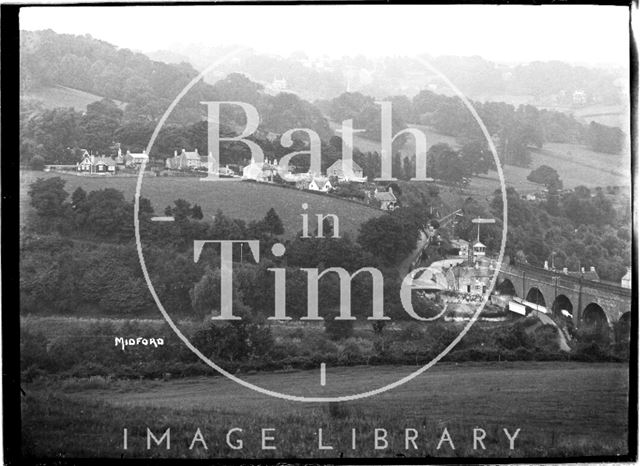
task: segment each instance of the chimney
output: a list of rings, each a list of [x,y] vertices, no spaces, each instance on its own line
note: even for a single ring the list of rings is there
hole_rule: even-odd
[[[581,273],[584,273],[585,271],[584,267],[581,267]]]
[[[178,151],[174,150],[174,157],[177,157],[177,152]]]
[[[564,274],[568,274],[568,269],[567,267],[563,267],[562,271]]]
[[[590,266],[590,271],[592,272],[596,272],[596,270],[594,266]]]
[[[195,153],[197,154],[198,153],[198,149],[196,147],[195,149]]]
[[[545,260],[544,263],[544,269],[547,270],[549,269],[548,263],[549,262]]]

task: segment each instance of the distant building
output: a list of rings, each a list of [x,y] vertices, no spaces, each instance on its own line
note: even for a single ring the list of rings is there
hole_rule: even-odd
[[[272,182],[274,177],[278,172],[278,167],[274,159],[274,163],[264,162],[257,163],[252,159],[251,163],[242,169],[242,178],[246,180],[252,180],[262,182]]]
[[[139,165],[143,163],[148,163],[149,157],[144,150],[140,153],[131,153],[128,149],[124,157],[124,162],[126,166],[130,167],[134,167]]]
[[[341,181],[345,180],[350,181],[359,181],[363,182],[367,180],[363,177],[363,171],[361,167],[354,161],[352,161],[352,166],[353,176],[346,176],[344,173],[343,164],[343,160],[339,159],[330,166],[327,170],[327,176],[335,176]]]
[[[478,261],[474,267],[455,267],[450,271],[453,275],[454,287],[457,291],[477,295],[483,295],[487,290],[490,284],[493,272],[492,268],[487,266],[483,261],[482,266]]]
[[[590,266],[589,270],[585,270],[585,268],[581,267],[580,271],[570,271],[565,267],[562,272],[567,275],[592,281],[601,281],[594,266]]]
[[[450,242],[453,249],[456,249],[458,252],[458,256],[466,258],[467,256],[468,258],[469,250],[469,242],[463,239],[455,239]]]
[[[476,260],[481,257],[484,257],[486,254],[486,246],[478,240],[473,246],[473,256],[474,260]]]
[[[622,277],[621,282],[621,287],[626,288],[630,289],[632,287],[631,283],[632,277],[631,269],[627,267],[627,271],[626,274]]]
[[[308,189],[313,191],[328,192],[332,190],[333,188],[328,178],[313,178],[309,184]]]
[[[174,156],[166,159],[165,163],[166,169],[181,170],[189,170],[198,169],[203,167],[207,167],[208,161],[208,156],[201,156],[198,152],[197,148],[193,151],[187,151],[183,148],[180,154],[174,151]]]
[[[573,92],[572,99],[573,103],[577,105],[583,105],[587,103],[587,96],[584,90],[577,90]]]
[[[116,168],[116,161],[109,157],[102,157],[91,155],[85,151],[82,160],[77,165],[77,171],[81,173],[98,174],[115,174]]]
[[[396,202],[398,202],[396,197],[393,193],[392,189],[389,189],[389,191],[378,191],[377,188],[374,192],[374,197],[380,204],[381,210],[389,211],[394,210],[398,207]]]

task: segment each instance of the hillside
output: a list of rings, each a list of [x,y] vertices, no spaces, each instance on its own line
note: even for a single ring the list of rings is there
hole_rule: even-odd
[[[180,198],[200,205],[205,217],[209,219],[220,209],[227,216],[248,221],[262,219],[271,207],[275,208],[282,221],[288,236],[294,236],[301,228],[302,203],[307,203],[310,222],[314,222],[315,214],[335,214],[339,216],[341,232],[356,235],[360,224],[369,219],[382,214],[379,210],[360,204],[324,195],[260,183],[243,182],[236,179],[223,180],[215,183],[200,182],[197,178],[145,177],[142,186],[141,196],[150,199],[156,214],[162,215],[166,206],[173,205],[173,201]],[[82,187],[86,192],[107,188],[112,188],[122,191],[127,199],[134,199],[137,177],[85,177],[55,173],[23,171],[21,175],[20,211],[22,224],[33,209],[29,206],[28,186],[37,178],[62,177],[66,182],[65,190],[70,194],[77,188]]]
[[[80,111],[85,111],[87,106],[94,102],[102,100],[105,96],[101,96],[87,92],[58,85],[52,86],[45,86],[32,89],[24,93],[22,96],[25,100],[35,100],[41,102],[44,109],[51,109],[61,107],[65,108],[70,107]],[[113,100],[120,109],[124,110],[127,104],[117,100]]]

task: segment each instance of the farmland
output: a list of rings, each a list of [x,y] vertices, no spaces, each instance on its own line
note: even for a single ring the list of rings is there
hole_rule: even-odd
[[[532,169],[544,164],[551,166],[557,170],[565,188],[571,189],[579,185],[584,185],[588,187],[623,186],[630,186],[630,161],[628,153],[616,155],[594,152],[578,144],[546,143],[542,149],[533,151],[531,155],[531,164],[529,168],[507,165],[502,166],[506,185],[514,187],[521,193],[540,191],[543,186],[528,181],[527,177]],[[473,177],[468,189],[469,195],[490,196],[495,189],[499,189],[499,179],[496,170],[491,170],[488,175]],[[460,146],[453,137],[440,134],[434,131],[430,127],[422,125],[408,125],[425,133],[427,141],[427,147],[444,142],[454,147]],[[380,143],[354,134],[354,146],[365,152],[370,151],[380,152]],[[403,156],[410,155],[416,151],[413,138],[409,137],[406,144],[401,148],[400,152]],[[332,124],[332,128],[338,128],[337,124]]]
[[[598,364],[534,362],[514,363],[488,363],[441,364],[410,382],[388,393],[358,401],[335,404],[302,404],[279,400],[258,394],[221,377],[205,377],[163,381],[124,381],[99,378],[52,381],[41,379],[23,387],[27,393],[22,402],[24,451],[35,456],[186,457],[201,458],[225,456],[242,457],[282,456],[289,457],[380,456],[528,456],[532,457],[625,454],[627,450],[628,368],[620,364]],[[327,386],[319,387],[319,370],[242,375],[247,381],[271,389],[288,391],[293,387],[310,393],[337,394],[360,392],[393,381],[416,368],[379,366],[375,367],[327,368]],[[171,450],[156,446],[146,451],[146,430],[147,426],[158,436],[171,427]],[[234,426],[243,429],[244,449],[232,450],[225,443],[225,433]],[[261,450],[260,428],[274,428],[276,451]],[[388,430],[389,448],[375,451],[373,437],[375,427]],[[477,426],[487,431],[486,450],[473,450],[472,432]],[[418,431],[417,450],[405,449],[404,428],[413,428]],[[521,429],[512,452],[503,433],[503,428]],[[435,447],[445,427],[455,443],[455,451],[447,443],[438,451]],[[188,448],[197,428],[201,429],[209,450],[197,443],[192,451]],[[334,445],[333,451],[318,450],[318,428],[324,429],[324,444]],[[357,450],[351,450],[351,428],[357,431]],[[128,428],[128,450],[122,448],[123,428]]]
[[[275,208],[283,223],[287,234],[294,235],[301,230],[301,222],[302,204],[307,202],[310,221],[315,220],[314,214],[335,214],[339,217],[341,231],[356,234],[361,223],[383,213],[379,210],[360,204],[324,195],[260,183],[243,182],[236,179],[223,179],[214,183],[200,182],[197,178],[187,177],[145,177],[142,185],[141,196],[149,198],[156,213],[162,215],[165,207],[173,204],[174,200],[181,198],[201,206],[205,219],[210,219],[219,210],[229,217],[248,221],[261,219],[271,207]],[[86,191],[108,188],[112,188],[122,191],[127,199],[134,199],[137,177],[87,177],[55,173],[22,171],[21,176],[21,217],[29,213],[28,185],[38,177],[45,178],[59,176],[66,180],[66,190],[71,194],[77,187],[81,187]]]
[[[25,94],[23,98],[37,100],[42,102],[44,108],[50,109],[60,107],[66,108],[71,107],[78,111],[85,111],[87,106],[92,103],[103,99],[103,97],[76,89],[57,85],[34,89]],[[114,101],[122,110],[126,104],[118,101]]]

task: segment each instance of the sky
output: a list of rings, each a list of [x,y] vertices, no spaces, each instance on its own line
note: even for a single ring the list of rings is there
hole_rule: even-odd
[[[628,24],[629,9],[625,7],[584,5],[499,5],[316,5],[266,6],[230,5],[182,6],[69,7],[28,7],[21,10],[20,27],[27,30],[50,29],[60,33],[89,34],[118,46],[145,52],[176,49],[179,45],[200,44],[204,46],[235,45],[249,46],[257,51],[286,56],[299,49],[310,56],[327,55],[331,57],[360,54],[371,57],[400,55],[409,56],[426,53],[435,56],[442,55],[481,56],[489,60],[507,63],[527,62],[535,60],[560,60],[579,64],[628,66],[629,43]]]

